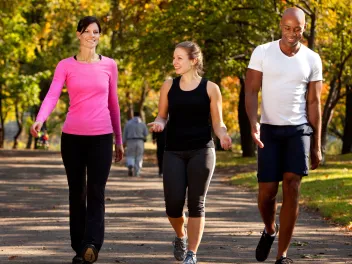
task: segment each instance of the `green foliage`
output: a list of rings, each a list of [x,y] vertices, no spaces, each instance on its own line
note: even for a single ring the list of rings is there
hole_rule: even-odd
[[[42,99],[48,89],[56,65],[61,59],[77,54],[79,46],[76,37],[76,26],[79,19],[87,15],[95,15],[101,20],[103,34],[97,52],[116,59],[119,69],[119,84],[118,91],[121,107],[123,123],[130,109],[144,107],[147,122],[155,117],[159,90],[164,80],[174,76],[172,57],[175,44],[187,40],[193,40],[200,45],[205,57],[205,77],[219,84],[224,94],[224,118],[227,122],[230,133],[238,132],[237,112],[239,87],[235,80],[244,75],[253,47],[280,37],[279,22],[283,10],[287,7],[296,5],[315,14],[317,19],[315,47],[323,59],[325,83],[329,83],[338,73],[345,58],[344,70],[335,85],[342,85],[341,94],[336,96],[343,98],[346,84],[350,83],[351,69],[351,62],[348,56],[352,50],[350,29],[352,24],[351,5],[349,0],[300,1],[224,0],[180,0],[176,1],[166,0],[54,0],[13,0],[4,6],[0,15],[0,53],[4,55],[0,57],[0,96],[2,116],[13,111],[16,102],[25,101],[19,108],[23,111],[28,111],[35,115],[35,105],[39,105],[37,100],[39,91]],[[344,121],[343,102],[341,99],[333,116],[330,132],[342,134]],[[58,116],[58,123],[63,120],[66,108],[60,106]],[[68,95],[64,92],[61,98],[63,104],[68,104]],[[324,92],[323,101],[326,103],[329,87]],[[307,34],[311,27],[311,18],[307,16],[308,25]],[[41,81],[37,82],[38,75],[42,74]]]

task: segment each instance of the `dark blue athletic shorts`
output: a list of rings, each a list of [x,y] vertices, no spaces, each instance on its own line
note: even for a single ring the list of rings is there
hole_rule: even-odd
[[[264,124],[261,124],[260,131],[260,138],[264,145],[264,148],[258,148],[258,175],[257,173],[258,182],[278,182],[283,180],[283,174],[286,172],[291,172],[303,176],[307,176],[309,167],[310,142],[310,138],[313,132],[313,130],[309,124],[305,124],[294,126],[289,125],[285,126],[280,126]]]

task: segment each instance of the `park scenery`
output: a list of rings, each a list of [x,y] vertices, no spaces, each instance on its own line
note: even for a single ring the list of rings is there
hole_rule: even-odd
[[[321,95],[321,141],[322,161],[318,169],[310,171],[308,176],[303,178],[300,191],[300,211],[288,254],[297,263],[352,263],[352,2],[348,0],[100,0],[0,0],[0,247],[0,263],[69,264],[74,255],[70,245],[68,191],[67,179],[60,152],[61,132],[70,103],[67,87],[63,87],[58,103],[36,137],[31,136],[30,129],[52,82],[55,69],[59,61],[78,54],[80,44],[76,34],[77,23],[84,16],[95,16],[101,23],[101,33],[97,53],[113,59],[118,67],[118,84],[116,88],[120,107],[122,130],[135,111],[140,112],[143,123],[153,122],[158,113],[160,89],[165,80],[176,77],[172,63],[175,44],[188,40],[198,43],[204,56],[204,76],[218,85],[222,95],[223,118],[232,141],[232,149],[225,151],[214,133],[216,166],[206,199],[206,224],[202,241],[198,251],[199,263],[256,263],[255,250],[264,227],[257,205],[257,147],[253,141],[245,104],[245,75],[252,52],[257,46],[281,38],[280,20],[284,10],[290,7],[300,8],[305,14],[307,24],[301,43],[320,55],[323,67],[323,83]],[[162,177],[158,175],[156,146],[150,132],[145,141],[144,163],[139,177],[129,177],[125,158],[112,166],[106,187],[105,202],[105,241],[96,263],[177,263],[173,256],[171,243],[174,233],[166,217]],[[277,247],[276,241],[266,263],[274,263]],[[284,197],[279,187],[277,217]]]

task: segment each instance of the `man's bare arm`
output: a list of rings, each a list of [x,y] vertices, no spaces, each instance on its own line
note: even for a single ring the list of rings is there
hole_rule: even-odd
[[[313,142],[311,146],[311,169],[316,169],[319,165],[322,159],[321,152],[321,127],[322,123],[321,110],[321,103],[320,98],[321,100],[322,81],[316,81],[314,82],[310,82],[308,87],[307,102],[307,111],[308,121],[313,129]]]
[[[251,126],[251,132],[253,139],[258,146],[262,148],[264,146],[260,139],[260,135],[258,119],[258,94],[262,85],[262,72],[251,69],[248,69],[246,74],[245,85],[245,102],[247,115],[249,119]]]

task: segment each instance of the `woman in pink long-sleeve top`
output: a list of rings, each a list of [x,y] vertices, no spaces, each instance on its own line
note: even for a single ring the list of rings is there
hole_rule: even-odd
[[[77,37],[80,42],[80,50],[77,55],[60,61],[57,67],[48,93],[43,102],[35,122],[31,128],[31,134],[35,137],[45,121],[54,108],[60,96],[62,88],[66,84],[70,100],[70,104],[64,125],[62,129],[61,146],[61,153],[67,176],[69,188],[70,218],[70,225],[71,245],[76,254],[72,261],[73,264],[92,263],[96,261],[104,239],[105,187],[110,170],[113,150],[113,134],[115,134],[115,162],[122,160],[123,152],[120,119],[120,112],[117,94],[117,82],[118,74],[115,60],[96,54],[96,47],[99,41],[101,30],[99,22],[95,17],[88,16],[80,20],[77,27]]]

